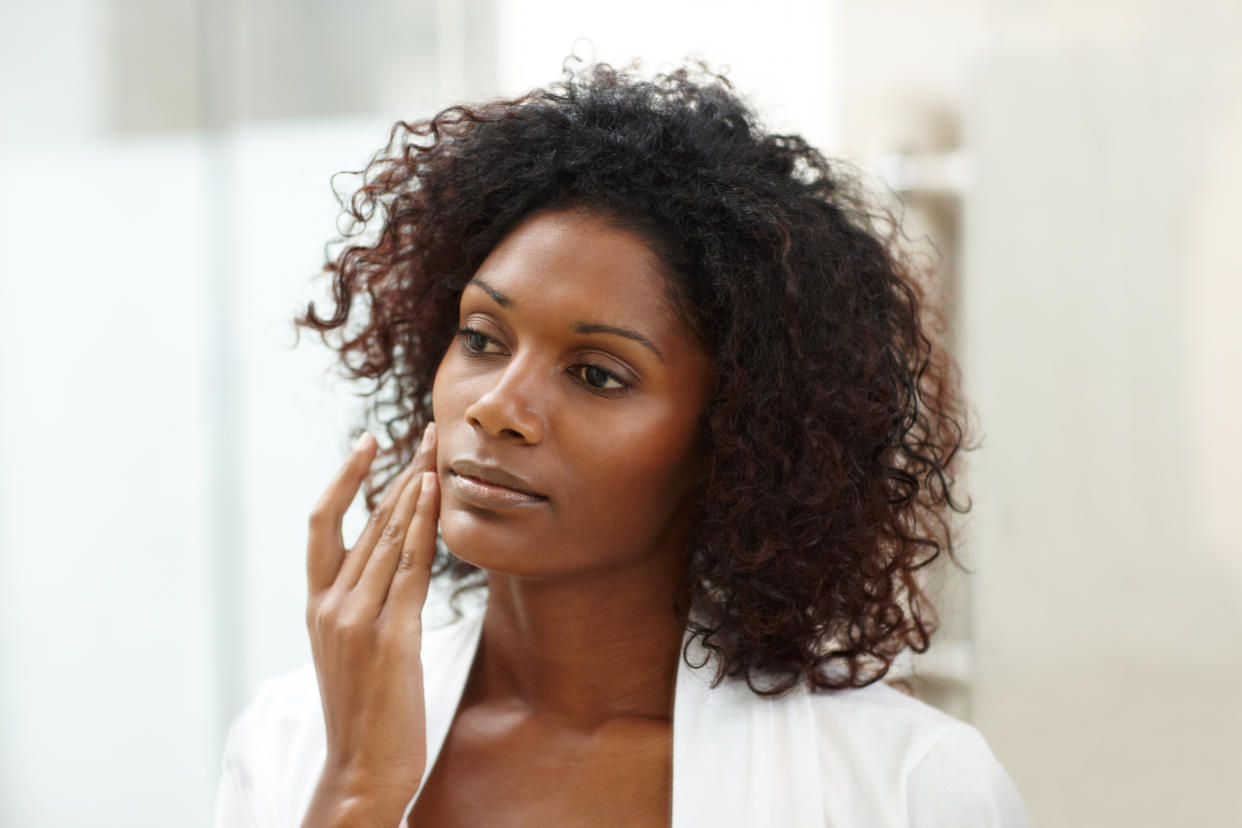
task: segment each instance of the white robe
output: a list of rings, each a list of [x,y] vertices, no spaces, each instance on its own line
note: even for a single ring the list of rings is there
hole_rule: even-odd
[[[1026,828],[1030,825],[1016,788],[976,729],[884,684],[823,694],[800,689],[778,699],[757,697],[743,682],[729,681],[710,689],[708,670],[693,670],[681,659],[676,682],[673,723],[672,828],[743,826],[862,828]],[[216,802],[215,828],[296,828],[304,818],[327,752],[314,665],[309,664],[266,682],[230,729]],[[432,770],[453,719],[478,644],[483,615],[477,611],[448,626],[425,632],[423,642],[428,758],[423,782]],[[406,807],[406,819],[417,797]]]

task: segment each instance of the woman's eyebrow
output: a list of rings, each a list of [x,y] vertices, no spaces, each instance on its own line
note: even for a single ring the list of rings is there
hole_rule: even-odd
[[[571,327],[576,333],[584,334],[605,333],[628,338],[641,344],[653,352],[661,362],[665,362],[664,356],[649,338],[638,332],[629,329],[601,324],[576,321],[571,323]],[[466,284],[476,286],[485,291],[497,304],[506,309],[512,307],[514,303],[511,297],[494,288],[478,277],[474,277]]]
[[[482,289],[499,305],[504,308],[510,308],[513,304],[513,300],[505,294],[495,289],[478,277],[473,277],[466,285],[474,285]]]

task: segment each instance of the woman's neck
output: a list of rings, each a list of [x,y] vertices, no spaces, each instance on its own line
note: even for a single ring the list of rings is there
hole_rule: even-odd
[[[661,554],[628,567],[555,580],[533,580],[489,572],[488,604],[469,694],[473,703],[517,704],[542,719],[575,729],[592,730],[613,718],[634,717],[672,720],[674,690],[684,631],[674,612],[673,602],[685,565],[677,554]]]

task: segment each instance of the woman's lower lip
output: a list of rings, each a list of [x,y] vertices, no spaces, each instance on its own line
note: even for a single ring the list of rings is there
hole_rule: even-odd
[[[456,494],[464,500],[477,505],[490,508],[530,506],[545,502],[546,498],[487,483],[450,471],[450,478]]]

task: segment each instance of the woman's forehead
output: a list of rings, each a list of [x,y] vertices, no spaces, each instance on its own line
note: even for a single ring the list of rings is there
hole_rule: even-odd
[[[477,271],[470,287],[483,290],[495,303],[518,312],[530,309],[550,309],[587,312],[606,324],[625,324],[667,335],[672,327],[685,327],[671,303],[668,280],[661,259],[640,236],[597,213],[577,208],[536,213],[524,220],[498,244]]]

